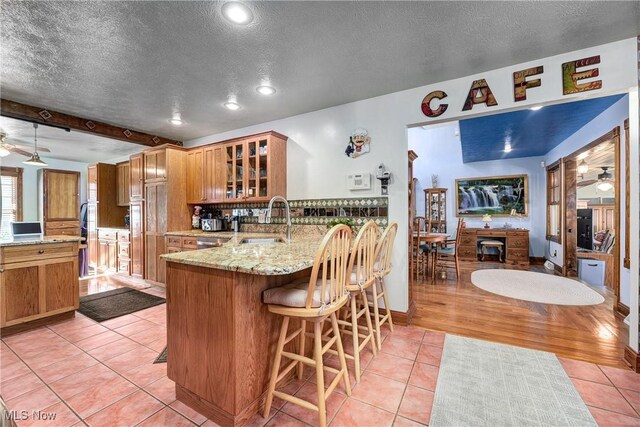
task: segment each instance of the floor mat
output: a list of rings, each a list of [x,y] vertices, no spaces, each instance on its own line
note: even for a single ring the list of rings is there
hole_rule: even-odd
[[[166,299],[133,289],[127,288],[121,288],[95,294],[89,295],[80,298],[80,305],[78,312],[98,322],[101,322],[135,312],[164,303]]]
[[[434,398],[429,427],[446,426],[597,426],[596,422],[555,355],[550,353],[456,336],[447,334]]]

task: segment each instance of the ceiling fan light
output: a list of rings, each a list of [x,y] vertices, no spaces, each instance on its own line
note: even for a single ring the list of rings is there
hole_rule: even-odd
[[[25,164],[35,166],[48,166],[47,163],[41,160],[37,152],[35,152],[30,158],[22,162]]]
[[[585,160],[582,160],[582,161],[577,168],[577,173],[580,174],[584,174],[588,172],[589,168]]]
[[[0,146],[0,157],[7,157],[10,153],[10,151],[5,148],[6,147]]]
[[[597,185],[597,189],[604,192],[609,191],[615,187],[610,182],[604,181],[605,182],[601,182]]]

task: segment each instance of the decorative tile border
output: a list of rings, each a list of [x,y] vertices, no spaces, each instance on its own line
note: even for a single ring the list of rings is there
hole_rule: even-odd
[[[380,226],[386,226],[388,222],[388,197],[374,197],[372,198],[352,198],[293,200],[289,201],[291,212],[292,224],[305,225],[325,225],[335,219],[352,219],[357,227],[372,219]],[[268,208],[268,202],[261,203],[244,203],[215,205],[215,207],[222,210],[223,215],[232,215],[233,210],[242,210],[246,212],[239,217],[242,224],[258,224],[258,211]],[[279,207],[274,209],[270,224],[284,224],[286,221],[284,209]]]

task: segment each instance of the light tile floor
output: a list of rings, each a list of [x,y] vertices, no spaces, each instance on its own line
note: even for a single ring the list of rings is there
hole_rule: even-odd
[[[55,420],[17,419],[18,426],[42,425],[59,427],[75,425],[106,426],[188,426],[192,425],[215,426],[213,421],[175,400],[174,384],[166,375],[166,364],[151,363],[166,344],[165,304],[99,324],[79,314],[74,319],[4,338],[0,346],[0,394],[10,411],[39,411],[41,417],[56,413]],[[332,426],[418,426],[428,424],[444,342],[444,334],[410,327],[396,326],[393,334],[385,327],[382,351],[376,357],[367,349],[363,355],[364,372],[358,385],[351,374],[353,393],[348,398],[340,385],[327,402],[328,420]],[[568,359],[559,359],[600,426],[640,426],[640,375],[624,370]],[[250,426],[302,426],[318,424],[315,413],[275,398],[273,411],[268,419],[257,416],[250,421]],[[307,368],[304,381],[295,381],[284,387],[288,392],[312,400],[316,393],[314,372]],[[336,367],[336,357],[329,357],[326,363]],[[149,289],[145,291],[162,295],[162,291]],[[350,342],[345,342],[345,348],[350,349]]]

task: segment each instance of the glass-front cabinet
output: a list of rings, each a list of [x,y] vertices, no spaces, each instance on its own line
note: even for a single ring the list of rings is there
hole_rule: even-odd
[[[254,135],[241,140],[235,140],[225,145],[226,168],[226,180],[224,196],[224,202],[232,202],[267,201],[276,194],[286,197],[286,137],[271,132],[264,134]]]

